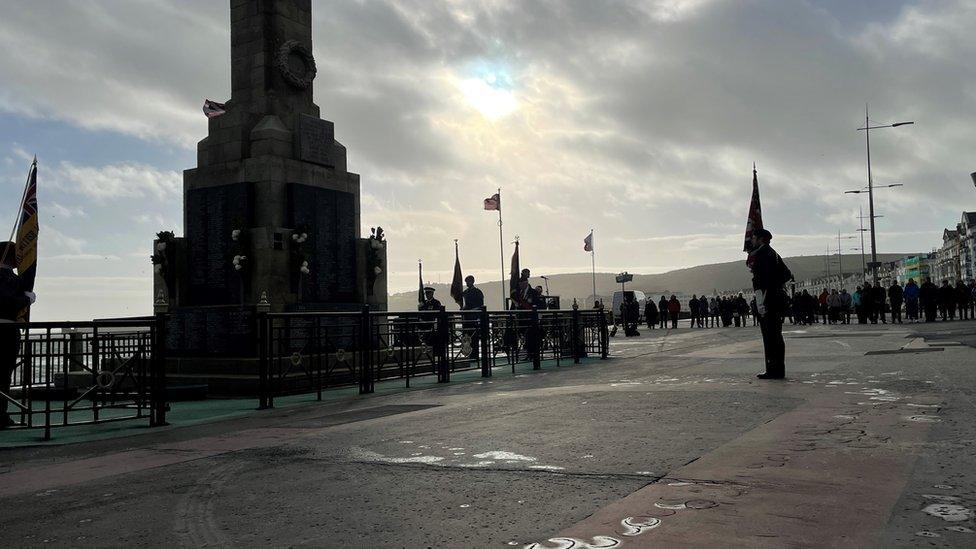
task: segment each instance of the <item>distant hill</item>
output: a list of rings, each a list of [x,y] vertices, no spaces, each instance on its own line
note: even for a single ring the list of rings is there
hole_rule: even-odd
[[[730,262],[704,265],[648,275],[634,275],[634,282],[626,284],[628,289],[640,290],[651,295],[672,294],[682,295],[722,293],[751,289],[751,275],[743,260]],[[591,303],[592,278],[590,273],[568,273],[549,276],[550,295],[560,295],[563,309],[571,307],[574,297],[582,305]],[[795,256],[784,258],[797,281],[824,275],[824,256]],[[394,311],[415,310],[417,305],[417,290],[390,295],[389,310]],[[500,308],[501,285],[496,281],[479,282],[477,286],[485,292],[488,309]],[[614,281],[616,273],[596,273],[597,294],[606,298],[621,287]],[[449,294],[450,288],[449,284],[431,284],[436,290],[436,296],[448,310],[457,310],[456,306]],[[860,254],[843,256],[845,271],[859,270],[861,265]],[[882,262],[893,261],[913,254],[878,254],[878,260]],[[544,284],[540,278],[532,277],[533,284]]]

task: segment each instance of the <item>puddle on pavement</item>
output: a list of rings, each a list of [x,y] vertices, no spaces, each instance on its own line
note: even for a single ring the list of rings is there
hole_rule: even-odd
[[[952,522],[965,521],[973,517],[973,512],[969,509],[961,505],[948,503],[936,503],[928,505],[921,510],[930,515],[941,518],[946,521]]]
[[[908,421],[918,422],[925,423],[934,423],[941,422],[940,418],[936,416],[924,415],[913,415],[905,417]]]

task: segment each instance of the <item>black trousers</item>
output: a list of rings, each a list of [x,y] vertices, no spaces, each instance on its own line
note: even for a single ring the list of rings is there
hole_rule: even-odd
[[[902,323],[902,306],[900,302],[891,302],[891,317],[892,323]]]
[[[5,395],[9,395],[11,383],[11,378],[15,368],[20,346],[20,331],[15,324],[10,324],[2,323],[0,326],[0,391]],[[0,395],[0,420],[7,418],[8,401],[6,397]]]
[[[782,335],[782,319],[779,314],[767,312],[767,314],[760,316],[759,322],[762,335],[764,348],[766,373],[770,375],[779,376],[785,376],[785,342]]]

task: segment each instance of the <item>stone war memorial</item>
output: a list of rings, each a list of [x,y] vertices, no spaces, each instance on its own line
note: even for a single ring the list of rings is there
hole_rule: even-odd
[[[208,135],[198,143],[197,166],[184,172],[184,237],[161,231],[153,247],[155,310],[169,313],[166,328],[168,374],[211,383],[211,390],[220,386],[219,376],[254,376],[258,350],[255,318],[259,310],[286,312],[386,310],[386,252],[381,229],[369,238],[360,238],[360,176],[347,170],[345,147],[335,139],[334,123],[321,118],[312,96],[317,67],[312,53],[311,0],[231,0],[231,96],[220,115],[209,118]]]

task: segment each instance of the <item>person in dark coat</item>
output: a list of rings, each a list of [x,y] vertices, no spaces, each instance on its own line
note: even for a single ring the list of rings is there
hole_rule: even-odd
[[[919,302],[920,289],[912,277],[910,278],[903,291],[903,295],[907,317],[910,322],[917,322],[918,318]]]
[[[937,310],[939,305],[938,298],[938,289],[932,281],[930,277],[926,277],[924,282],[920,288],[920,300],[924,313],[926,322],[935,322]]]
[[[477,360],[481,341],[481,331],[478,326],[480,316],[477,312],[484,306],[484,295],[482,291],[475,286],[475,277],[469,274],[464,280],[467,288],[462,291],[462,305],[461,309],[464,311],[471,311],[464,315],[465,335],[470,339],[470,349],[469,358]]]
[[[780,256],[770,245],[772,235],[768,230],[760,229],[753,232],[753,250],[750,254],[752,259],[753,288],[756,292],[757,306],[760,317],[760,325],[763,341],[765,357],[765,372],[756,375],[761,379],[783,379],[785,375],[785,344],[782,334],[782,319],[785,313],[786,299],[785,284],[792,279],[793,275]]]
[[[901,312],[903,297],[903,289],[895,279],[887,291],[889,301],[891,309],[891,315],[892,323],[902,323],[902,317]]]
[[[969,289],[961,279],[957,282],[956,289],[956,298],[955,300],[958,307],[959,317],[960,320],[965,320],[970,318],[969,311],[969,306],[970,296]]]
[[[658,321],[658,310],[656,305],[652,298],[646,301],[644,313],[645,320],[649,329],[655,329]]]
[[[637,329],[639,322],[639,306],[632,294],[626,296],[623,303],[621,305],[621,309],[624,331],[626,337],[632,337],[640,335]]]
[[[668,301],[663,294],[658,303],[658,307],[660,323],[660,328],[665,329],[667,326],[667,322],[669,317],[668,310]]]
[[[887,296],[886,291],[882,283],[879,282],[874,288],[872,304],[874,312],[882,324],[886,324],[886,306]]]
[[[667,304],[668,311],[672,329],[676,329],[680,313],[681,307],[679,300],[677,299],[675,295],[672,295]]]
[[[13,271],[16,266],[16,254],[14,242],[1,242],[0,247],[0,430],[16,424],[7,414],[9,392],[20,348],[20,329],[15,322],[20,311],[29,306],[36,300],[33,292],[25,291],[21,278]]]
[[[943,321],[954,319],[955,307],[955,297],[953,288],[949,285],[948,280],[943,280],[941,288],[939,287],[937,296],[941,317]]]
[[[694,328],[698,322],[700,317],[700,303],[698,299],[697,300],[697,295],[693,295],[693,297],[689,301],[690,325],[691,328]]]

